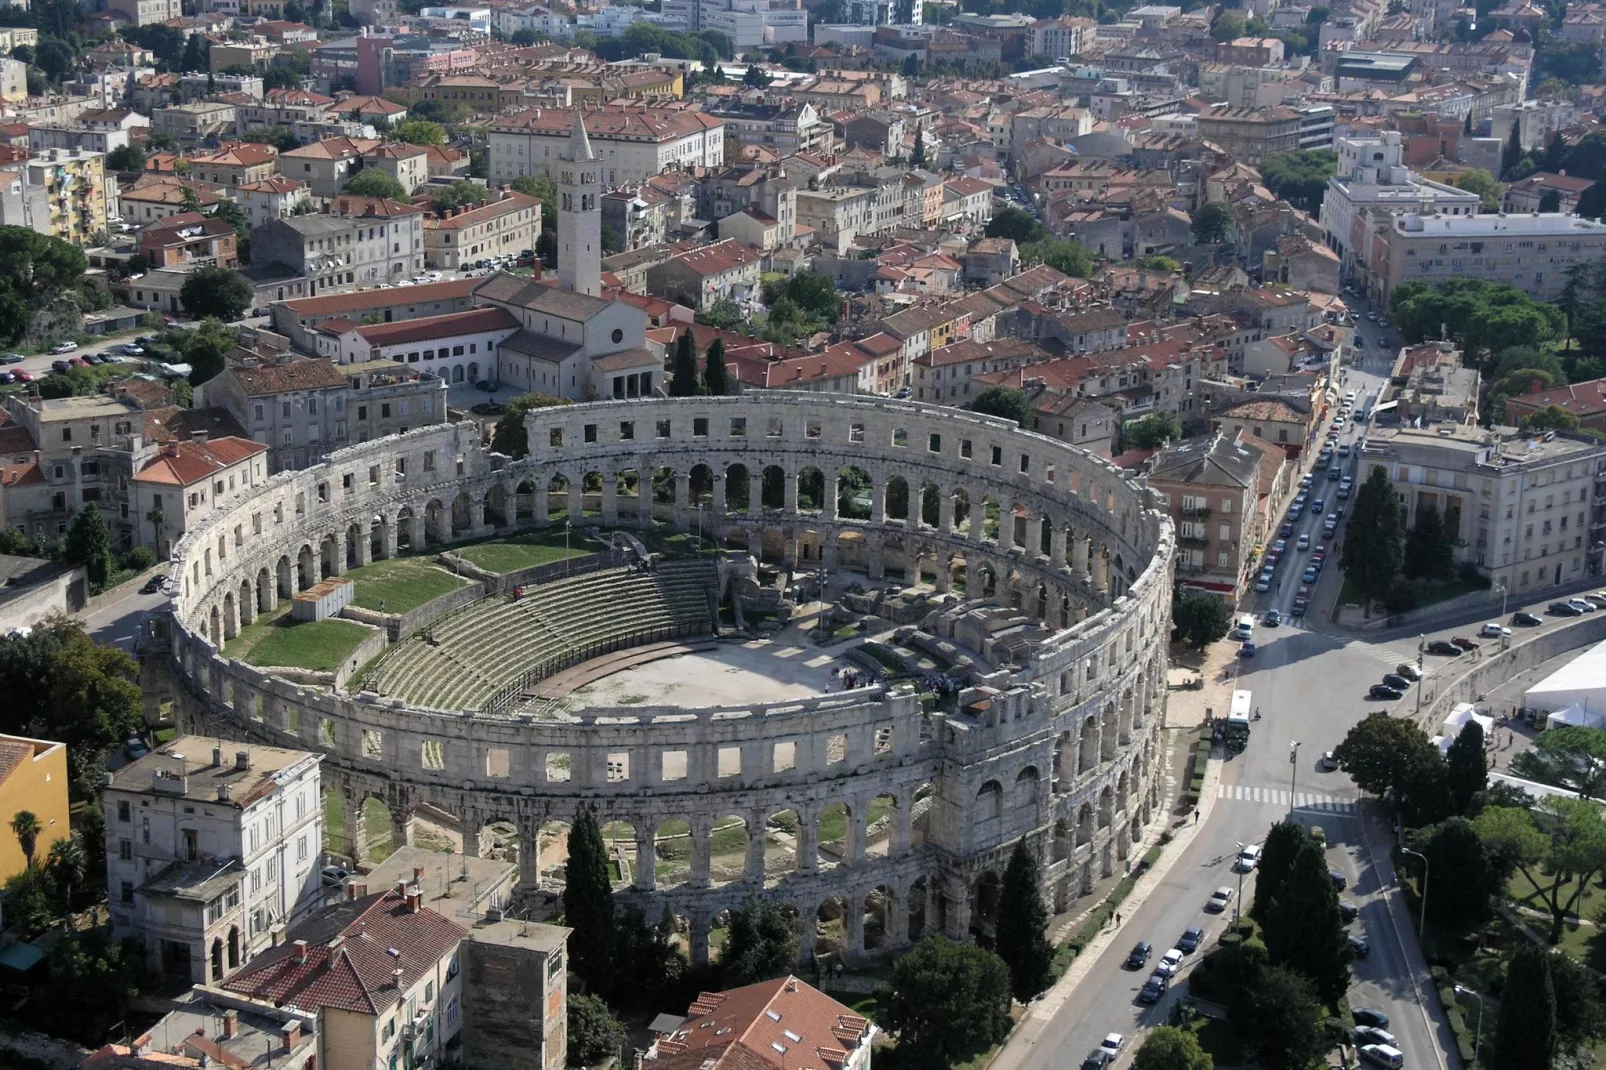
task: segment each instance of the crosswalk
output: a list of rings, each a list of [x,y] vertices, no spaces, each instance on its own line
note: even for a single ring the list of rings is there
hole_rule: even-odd
[[[1289,804],[1289,791],[1272,788],[1219,784],[1218,797],[1224,800],[1271,804],[1286,808]],[[1338,798],[1320,793],[1295,792],[1294,809],[1333,813],[1357,814],[1361,811],[1359,800]]]

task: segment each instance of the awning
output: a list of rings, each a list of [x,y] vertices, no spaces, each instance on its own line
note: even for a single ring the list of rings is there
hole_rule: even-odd
[[[44,959],[44,953],[31,943],[16,942],[0,950],[0,966],[22,973],[29,971]]]

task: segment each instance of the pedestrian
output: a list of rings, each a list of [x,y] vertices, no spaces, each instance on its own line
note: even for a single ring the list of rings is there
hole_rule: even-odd
[[[1121,915],[1118,911],[1115,915],[1115,926],[1119,927],[1121,923]]]
[[[1193,813],[1194,823],[1196,826],[1199,822],[1200,816],[1200,811],[1197,807]]]

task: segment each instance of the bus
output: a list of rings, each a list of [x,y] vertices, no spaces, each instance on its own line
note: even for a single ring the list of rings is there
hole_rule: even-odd
[[[1252,693],[1248,690],[1235,690],[1232,695],[1231,704],[1227,721],[1225,739],[1230,750],[1242,750],[1246,745],[1251,732],[1252,702]]]

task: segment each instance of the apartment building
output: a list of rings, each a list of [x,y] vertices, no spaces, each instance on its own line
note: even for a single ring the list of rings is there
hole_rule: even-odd
[[[829,151],[834,141],[833,129],[830,123],[822,121],[812,103],[791,104],[733,104],[707,109],[705,113],[725,124],[728,134],[745,144],[762,146],[783,158],[806,152]]]
[[[1379,428],[1370,436],[1359,460],[1359,479],[1381,469],[1392,482],[1405,511],[1405,526],[1410,529],[1422,507],[1436,507],[1455,543],[1456,561],[1473,565],[1479,573],[1517,598],[1600,573],[1599,533],[1591,528],[1596,484],[1606,479],[1606,444],[1562,433],[1528,437],[1509,429],[1447,424],[1424,427]]]
[[[209,101],[198,101],[191,103],[165,106],[154,111],[152,117],[152,132],[171,136],[182,145],[196,145],[209,138],[229,136],[235,132],[237,111],[234,104]]]
[[[1258,495],[1262,452],[1237,442],[1234,434],[1217,433],[1178,443],[1161,450],[1150,462],[1149,483],[1161,506],[1172,515],[1178,535],[1177,581],[1179,585],[1220,595],[1234,605],[1246,593],[1255,541],[1252,527]]]
[[[725,123],[712,116],[698,112],[627,106],[607,106],[582,113],[585,131],[601,167],[601,183],[610,187],[651,177],[669,169],[710,168],[724,164]],[[573,108],[538,108],[498,118],[489,128],[490,182],[498,186],[525,175],[555,176],[554,166],[569,144],[576,112]]]
[[[109,10],[124,16],[140,27],[180,18],[183,14],[181,0],[111,0]]]
[[[1491,414],[1507,425],[1518,426],[1526,419],[1551,406],[1561,407],[1579,418],[1582,427],[1606,433],[1606,379],[1596,379],[1514,397],[1506,398],[1504,414]]]
[[[762,254],[732,237],[718,242],[677,253],[664,262],[647,269],[647,293],[668,298],[703,312],[718,300],[726,299],[741,302],[753,298],[761,280]]]
[[[187,734],[109,774],[103,797],[106,826],[107,877],[114,935],[141,939],[149,972],[189,983],[219,983],[274,945],[274,931],[320,905],[323,824],[320,755]]]
[[[219,375],[194,389],[196,406],[226,409],[253,440],[267,446],[270,472],[305,468],[322,461],[329,453],[350,443],[346,409],[351,385],[343,373],[330,361],[316,358],[300,359],[286,356],[231,364]]]
[[[1097,23],[1091,18],[1061,17],[1056,19],[1046,19],[1035,22],[1031,29],[1030,54],[1057,59],[1078,56],[1095,41]]]
[[[199,433],[188,440],[163,443],[128,483],[128,504],[134,523],[134,543],[151,549],[159,559],[166,560],[173,544],[214,510],[219,501],[267,482],[267,447],[260,443],[233,436],[214,438]]]
[[[505,309],[496,306],[380,324],[358,325],[338,321],[320,330],[335,340],[333,358],[343,368],[378,360],[389,361],[422,374],[434,375],[444,382],[459,383],[498,378],[496,356],[498,346],[522,326],[517,318]]]
[[[422,146],[397,143],[385,143],[365,153],[363,157],[363,166],[369,168],[376,168],[394,177],[408,194],[412,194],[429,180],[428,149]]]
[[[277,149],[270,145],[243,142],[229,145],[215,152],[204,152],[189,156],[190,178],[195,181],[209,182],[220,187],[228,187],[232,190],[269,180],[278,174],[279,158]]]
[[[29,158],[26,164],[26,184],[43,190],[48,217],[33,216],[33,229],[62,239],[84,248],[93,245],[93,237],[107,230],[108,218],[116,214],[117,195],[116,184],[105,181],[104,154],[89,151],[51,149]]]
[[[329,214],[353,224],[356,244],[352,262],[355,266],[358,284],[391,281],[414,275],[423,268],[425,251],[425,213],[421,207],[391,199],[348,195],[332,198],[328,207]]]
[[[356,139],[336,136],[280,154],[280,171],[285,177],[306,182],[314,196],[328,198],[336,196],[347,181],[365,166],[364,155],[378,148],[380,143],[370,139]]]
[[[1197,128],[1200,137],[1218,145],[1245,163],[1257,165],[1268,156],[1299,150],[1302,131],[1302,119],[1299,113],[1288,107],[1244,108],[1220,105],[1198,115]]]
[[[275,302],[270,307],[273,331],[289,339],[295,348],[304,353],[332,356],[333,352],[320,352],[314,330],[322,324],[337,319],[360,323],[369,318],[384,323],[462,311],[472,307],[472,291],[480,280],[467,278],[413,286],[370,290]]]
[[[5,465],[5,479],[0,488],[0,516],[8,528],[18,528],[39,539],[64,537],[74,515],[87,505],[101,509],[117,543],[130,526],[121,488],[133,473],[145,430],[145,414],[131,402],[103,395],[48,399],[13,392],[4,399],[9,422],[0,428],[0,459]]]
[[[1459,276],[1509,283],[1542,301],[1553,302],[1562,296],[1569,267],[1596,264],[1606,255],[1606,222],[1561,214],[1499,215],[1476,216],[1397,216],[1381,235],[1382,262],[1375,266],[1381,294],[1385,301],[1402,282],[1409,280],[1432,284]]]
[[[359,443],[443,421],[447,412],[447,378],[422,372],[397,361],[371,360],[342,368],[352,386],[348,406],[353,441]]]
[[[27,857],[15,835],[0,838],[0,882],[22,873],[32,863],[43,863],[57,840],[70,840],[72,836],[69,817],[67,749],[63,743],[10,735],[0,735],[0,820],[8,827],[19,812],[28,811],[37,819],[40,830],[35,842],[33,858]]]
[[[224,220],[206,217],[196,211],[171,216],[144,229],[139,236],[140,253],[152,268],[174,268],[219,266],[232,269],[238,266],[237,237],[234,228]]]
[[[311,190],[303,181],[274,176],[262,181],[240,186],[232,192],[234,197],[243,204],[251,228],[260,227],[271,221],[294,215],[302,205],[311,206]]]
[[[425,261],[428,267],[456,271],[478,260],[496,256],[517,256],[527,250],[534,250],[541,235],[542,207],[538,198],[503,190],[493,194],[493,201],[471,208],[460,208],[427,217],[422,221]]]
[[[847,254],[859,235],[877,233],[881,228],[876,225],[877,191],[873,188],[851,187],[830,187],[821,189],[801,189],[797,191],[797,223],[813,229],[822,247],[841,255]]]

